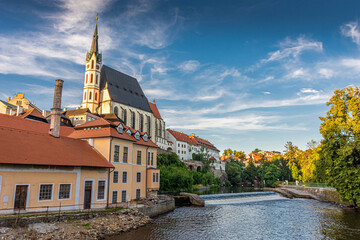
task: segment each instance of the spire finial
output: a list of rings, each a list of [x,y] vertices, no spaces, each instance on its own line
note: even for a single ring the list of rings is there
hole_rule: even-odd
[[[96,24],[98,21],[98,12],[96,15]]]

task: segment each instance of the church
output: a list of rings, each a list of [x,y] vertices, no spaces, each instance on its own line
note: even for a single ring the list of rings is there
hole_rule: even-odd
[[[99,51],[98,38],[98,27],[96,23],[90,51],[86,55],[86,65],[83,94],[81,109],[88,109],[93,114],[97,115],[114,114],[126,125],[141,132],[146,132],[151,136],[153,141],[163,150],[167,150],[167,142],[165,139],[165,122],[161,117],[155,103],[150,103],[144,93],[136,78],[130,76],[102,64],[102,55]]]

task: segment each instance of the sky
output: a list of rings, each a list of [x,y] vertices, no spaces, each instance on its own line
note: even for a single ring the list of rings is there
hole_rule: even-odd
[[[320,141],[320,116],[325,116],[328,109],[326,103],[336,89],[359,85],[360,63],[360,1],[343,1],[324,0],[312,1],[270,0],[225,0],[221,1],[207,0],[190,1],[186,0],[159,1],[69,0],[48,1],[44,0],[0,0],[0,99],[5,100],[19,92],[25,93],[25,97],[42,109],[51,109],[55,79],[64,79],[63,107],[74,108],[81,104],[85,67],[85,54],[90,49],[97,13],[99,17],[99,48],[103,55],[103,64],[137,78],[150,102],[155,100],[167,127],[189,134],[193,133],[212,142],[221,151],[228,148],[249,152],[255,149],[284,151],[285,142],[290,141],[304,150],[310,140]]]

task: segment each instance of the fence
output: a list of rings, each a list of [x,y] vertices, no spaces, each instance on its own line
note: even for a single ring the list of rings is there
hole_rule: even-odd
[[[84,204],[61,205],[63,204],[57,205],[41,206],[33,207],[29,206],[24,209],[4,208],[0,209],[0,226],[9,226],[9,223],[4,223],[7,221],[11,223],[10,225],[18,225],[19,221],[23,218],[38,218],[42,221],[39,222],[60,221],[63,216],[80,215],[81,218],[89,218],[91,215],[99,213],[108,213],[115,212],[121,208],[138,207],[141,205],[136,201],[128,202],[123,202],[111,203],[107,208],[105,203],[92,203],[90,209],[84,209]]]

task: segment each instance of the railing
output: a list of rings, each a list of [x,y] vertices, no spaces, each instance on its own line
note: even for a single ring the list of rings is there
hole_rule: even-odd
[[[64,205],[60,203],[60,205],[36,206],[27,206],[26,209],[2,208],[0,210],[0,221],[3,219],[15,219],[15,226],[21,218],[32,217],[44,217],[48,219],[50,215],[52,217],[57,216],[58,222],[63,215],[80,214],[87,214],[88,216],[94,213],[109,212],[114,212],[120,210],[118,209],[133,207],[137,207],[140,205],[135,201],[128,202],[123,202],[111,203],[107,208],[105,203],[92,203],[90,208],[84,210],[84,204],[78,204]]]

